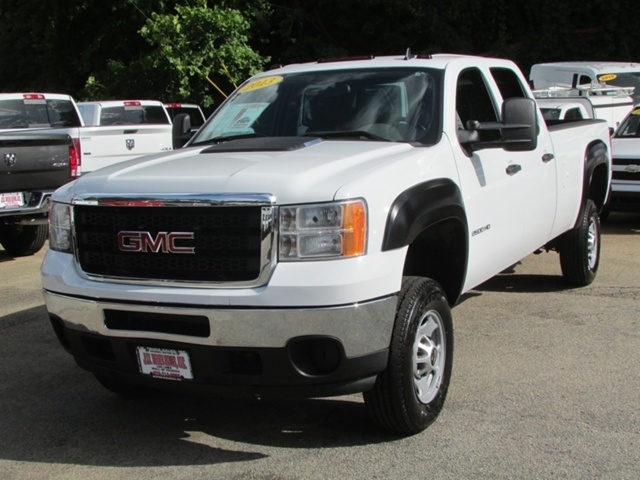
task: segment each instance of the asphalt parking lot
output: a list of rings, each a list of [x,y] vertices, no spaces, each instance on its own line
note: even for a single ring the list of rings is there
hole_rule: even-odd
[[[48,323],[40,292],[39,267],[44,251],[33,257],[12,259],[0,248],[0,478],[5,479],[287,479],[413,479],[508,478],[629,479],[640,478],[640,326],[638,319],[640,296],[640,214],[612,214],[603,227],[601,265],[596,282],[583,289],[569,289],[563,284],[556,253],[527,256],[511,273],[503,273],[465,295],[454,311],[455,341],[454,370],[447,403],[439,419],[423,434],[404,438],[377,431],[370,423],[359,395],[303,401],[238,401],[170,395],[126,400],[103,390],[87,372],[81,371],[59,346]]]

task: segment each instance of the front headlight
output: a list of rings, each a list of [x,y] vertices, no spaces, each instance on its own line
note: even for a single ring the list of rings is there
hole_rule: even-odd
[[[53,202],[49,214],[49,249],[67,253],[72,253],[71,219],[71,206],[59,203]]]
[[[363,255],[366,249],[367,225],[367,211],[365,202],[361,200],[297,206],[285,206],[280,208],[279,235],[279,261],[293,261],[317,259],[325,259]]]

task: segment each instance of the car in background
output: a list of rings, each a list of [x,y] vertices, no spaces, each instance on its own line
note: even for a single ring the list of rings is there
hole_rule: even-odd
[[[189,115],[191,123],[192,129],[196,130],[202,126],[206,120],[206,118],[200,106],[196,104],[186,103],[171,102],[169,103],[165,103],[165,107],[169,115],[172,120],[179,114],[185,113]]]
[[[612,138],[612,177],[610,198],[606,208],[607,211],[640,211],[640,105],[637,105],[626,117],[616,131]]]
[[[87,173],[103,167],[149,154],[173,150],[173,126],[168,113],[162,102],[157,100],[107,100],[103,101],[77,102],[84,121],[81,138],[83,153],[83,172]]]
[[[182,147],[205,122],[206,118],[201,108],[198,104],[188,103],[170,102],[165,104],[165,107],[172,121],[179,115],[185,114],[189,116],[190,127],[185,130],[188,130],[181,134],[180,138],[174,138],[174,148]]]
[[[80,114],[72,97],[66,94],[48,93],[0,93],[0,130],[11,130],[41,128],[76,128],[83,125]]]
[[[533,89],[542,89],[557,86],[576,88],[593,84],[604,84],[610,87],[632,87],[636,90],[632,94],[635,104],[640,104],[640,63],[630,62],[574,61],[567,62],[553,62],[536,64],[531,67],[529,79]]]

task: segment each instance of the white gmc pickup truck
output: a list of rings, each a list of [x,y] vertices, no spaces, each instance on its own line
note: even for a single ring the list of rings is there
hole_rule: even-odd
[[[164,388],[261,397],[276,395],[327,396],[361,392],[374,421],[384,428],[411,435],[425,429],[442,410],[451,377],[454,342],[451,308],[464,293],[541,248],[559,252],[561,272],[571,286],[591,284],[598,270],[600,247],[599,211],[607,198],[611,174],[609,133],[606,121],[591,119],[547,127],[524,77],[510,60],[450,55],[403,56],[355,59],[285,66],[248,79],[219,108],[182,150],[135,159],[85,176],[56,192],[50,214],[50,247],[41,269],[44,295],[52,326],[62,346],[105,387],[123,395]]]

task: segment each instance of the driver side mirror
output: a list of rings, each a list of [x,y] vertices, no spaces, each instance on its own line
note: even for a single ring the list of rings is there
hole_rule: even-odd
[[[510,98],[504,101],[502,111],[502,139],[506,151],[529,151],[534,150],[537,146],[538,127],[537,118],[537,105],[534,99],[527,98]]]
[[[466,135],[457,134],[460,142],[473,150],[478,150],[486,148],[503,148],[508,151],[533,151],[537,146],[538,125],[537,120],[537,107],[534,99],[515,97],[504,101],[502,108],[502,122],[482,122],[471,120],[466,122]],[[485,130],[500,130],[500,139],[495,141],[481,141],[479,133]]]

